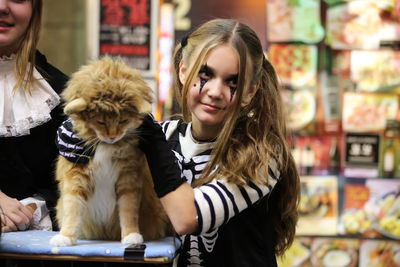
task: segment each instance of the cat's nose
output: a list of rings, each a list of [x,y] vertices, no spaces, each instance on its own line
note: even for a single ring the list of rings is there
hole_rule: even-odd
[[[118,137],[116,136],[109,136],[106,138],[106,142],[111,144],[117,141],[118,141]]]

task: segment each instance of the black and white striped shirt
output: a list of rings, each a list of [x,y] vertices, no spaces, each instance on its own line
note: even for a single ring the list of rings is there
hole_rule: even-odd
[[[229,220],[267,195],[272,189],[280,177],[280,173],[275,160],[271,159],[269,166],[269,172],[264,184],[260,184],[250,183],[245,186],[239,186],[234,184],[228,183],[224,177],[212,180],[210,183],[194,188],[195,203],[197,211],[198,230],[195,234],[182,236],[183,247],[188,248],[188,252],[180,255],[187,255],[179,259],[180,265],[191,266],[203,266],[205,253],[211,253],[218,238],[218,231],[221,226],[228,223]],[[199,178],[202,171],[210,159],[210,156],[214,143],[196,143],[191,134],[191,124],[182,123],[181,121],[167,121],[160,123],[168,141],[176,156],[180,165],[183,175],[190,185],[195,179]]]

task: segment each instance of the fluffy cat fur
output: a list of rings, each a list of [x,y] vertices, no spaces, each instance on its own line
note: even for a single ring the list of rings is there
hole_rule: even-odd
[[[161,204],[154,191],[151,176],[145,156],[138,146],[138,138],[136,129],[141,123],[143,116],[151,111],[152,94],[151,90],[142,79],[137,71],[127,66],[120,60],[114,60],[106,56],[83,67],[73,75],[62,95],[65,102],[64,112],[74,121],[74,130],[79,137],[86,141],[86,145],[95,147],[95,153],[88,164],[78,164],[70,162],[66,158],[59,156],[56,166],[56,178],[59,183],[60,196],[56,209],[60,232],[49,241],[54,246],[67,246],[75,244],[77,238],[111,240],[119,240],[123,243],[137,243],[162,237],[170,233],[170,224]]]

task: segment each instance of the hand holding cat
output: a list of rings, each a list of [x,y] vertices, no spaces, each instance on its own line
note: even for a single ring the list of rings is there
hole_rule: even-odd
[[[20,203],[17,199],[8,197],[7,195],[0,191],[0,205],[2,208],[2,214],[1,218],[2,232],[20,231],[25,230],[29,227],[30,223],[33,218],[33,214],[34,210],[29,207],[27,207]]]
[[[140,138],[139,145],[140,149],[145,153],[153,179],[154,186],[157,196],[161,198],[170,192],[176,190],[185,180],[181,178],[181,171],[173,151],[169,147],[165,135],[162,130],[160,125],[155,121],[153,116],[150,114],[144,117],[142,125],[138,129]]]

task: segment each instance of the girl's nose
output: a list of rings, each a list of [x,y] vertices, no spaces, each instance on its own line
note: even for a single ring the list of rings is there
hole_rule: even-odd
[[[8,2],[10,0],[0,0],[0,15],[5,15],[9,14],[9,10],[10,11],[9,9]]]
[[[225,82],[220,79],[212,79],[210,82],[209,80],[205,86],[208,86],[207,94],[212,97],[216,98],[220,98],[222,97],[225,84],[223,83]]]

